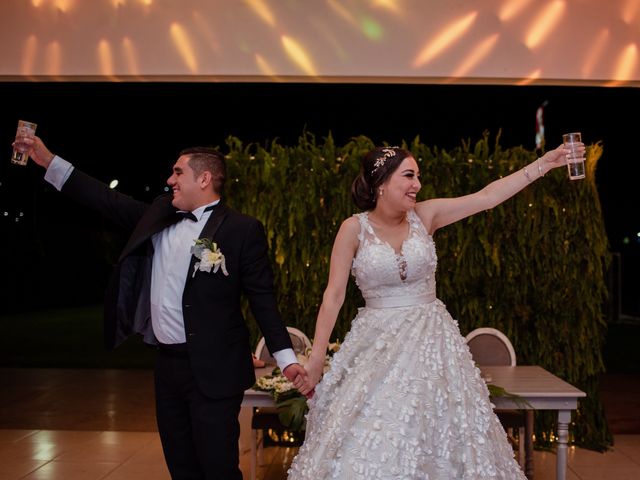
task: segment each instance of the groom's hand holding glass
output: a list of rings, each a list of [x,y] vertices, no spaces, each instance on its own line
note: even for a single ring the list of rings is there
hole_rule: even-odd
[[[35,135],[31,137],[23,137],[21,140],[21,144],[28,155],[35,163],[46,168],[48,167],[54,157],[54,155],[44,144],[38,136]]]

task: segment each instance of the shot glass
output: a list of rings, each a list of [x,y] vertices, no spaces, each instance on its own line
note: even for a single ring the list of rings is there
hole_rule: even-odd
[[[571,133],[563,134],[563,143],[566,148],[572,150],[567,156],[567,166],[570,180],[575,180],[585,178],[585,159],[584,154],[577,151],[577,143],[581,143],[582,141],[580,132],[573,132]]]
[[[22,120],[19,120],[15,139],[15,143],[12,154],[11,161],[14,164],[24,166],[27,164],[28,156],[27,151],[28,147],[20,142],[25,136],[30,138],[34,137],[37,125],[35,123]]]

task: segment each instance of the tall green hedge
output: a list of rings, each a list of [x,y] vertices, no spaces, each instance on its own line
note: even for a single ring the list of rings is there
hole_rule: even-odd
[[[442,229],[435,234],[439,263],[437,272],[438,294],[459,324],[463,334],[479,326],[491,326],[504,331],[514,344],[520,364],[538,364],[587,393],[586,399],[581,400],[570,429],[571,439],[578,446],[605,451],[613,443],[598,394],[598,376],[604,371],[602,348],[606,332],[605,305],[607,294],[605,275],[609,262],[608,244],[595,183],[595,168],[602,151],[600,144],[588,147],[587,178],[570,182],[565,169],[554,170],[502,205]],[[356,137],[345,145],[336,145],[330,135],[319,142],[314,135],[304,132],[296,145],[245,145],[233,136],[227,140],[229,176],[226,195],[230,205],[261,220],[267,229],[281,310],[286,322],[313,336],[315,318],[326,282],[333,239],[342,221],[357,211],[350,198],[351,183],[358,173],[360,156],[374,146],[368,137]],[[537,157],[535,153],[520,147],[504,148],[499,145],[499,134],[491,142],[489,133],[474,144],[470,140],[449,151],[428,146],[416,138],[406,146],[420,164],[422,185],[421,198],[460,196],[477,190],[493,180],[513,172]],[[333,336],[342,339],[363,300],[352,281]],[[536,413],[536,445],[542,448],[552,446],[555,417],[550,411]],[[260,332],[252,331],[256,340]]]

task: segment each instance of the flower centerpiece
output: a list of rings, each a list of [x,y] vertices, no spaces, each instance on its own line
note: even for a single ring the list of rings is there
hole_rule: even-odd
[[[282,373],[277,366],[270,375],[259,377],[253,387],[253,389],[270,393],[276,405],[280,422],[288,429],[296,431],[304,430],[306,425],[306,421],[305,417],[308,410],[306,399]]]

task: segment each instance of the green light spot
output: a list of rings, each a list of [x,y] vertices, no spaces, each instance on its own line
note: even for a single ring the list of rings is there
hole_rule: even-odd
[[[361,23],[364,34],[371,40],[380,40],[383,35],[383,31],[381,26],[374,20],[370,18],[367,17],[363,18]]]

